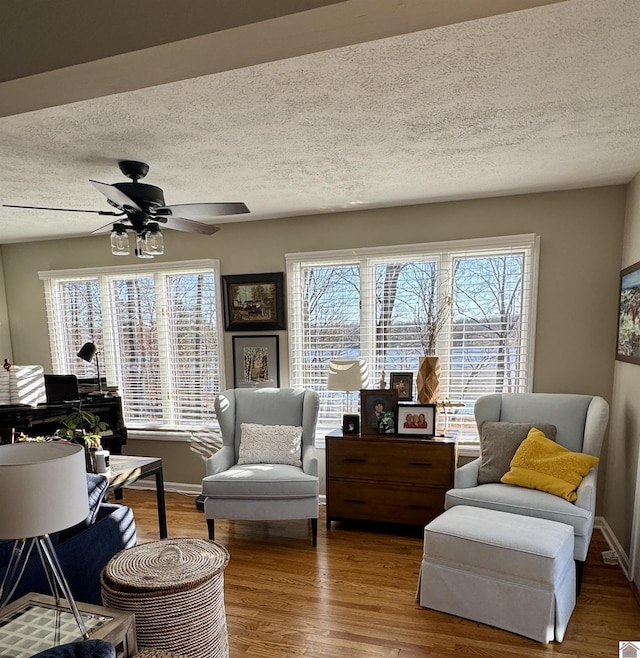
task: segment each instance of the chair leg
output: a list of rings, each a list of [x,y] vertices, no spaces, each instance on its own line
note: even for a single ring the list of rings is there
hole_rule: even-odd
[[[315,547],[317,546],[318,518],[312,518],[311,520],[312,534],[312,546]]]
[[[584,569],[584,561],[575,560],[576,570],[576,596],[580,595],[583,577]]]
[[[209,539],[213,541],[215,538],[215,520],[210,518],[207,518],[208,535]]]

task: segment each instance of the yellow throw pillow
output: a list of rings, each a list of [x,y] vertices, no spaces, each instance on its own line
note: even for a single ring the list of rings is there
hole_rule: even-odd
[[[583,478],[599,461],[597,457],[584,453],[575,453],[549,439],[538,429],[532,428],[517,450],[510,464],[510,470],[501,478],[501,482],[539,490],[561,497],[570,502],[575,501],[577,497],[576,490]]]

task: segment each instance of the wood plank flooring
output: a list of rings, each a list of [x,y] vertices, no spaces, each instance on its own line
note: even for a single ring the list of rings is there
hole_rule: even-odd
[[[231,658],[243,657],[368,658],[395,658],[440,657],[507,658],[560,656],[564,658],[610,658],[618,656],[618,641],[640,641],[640,607],[620,567],[603,565],[600,552],[608,548],[599,530],[594,533],[580,596],[562,644],[541,644],[508,632],[420,607],[415,598],[422,548],[421,530],[400,532],[396,529],[337,523],[327,532],[322,505],[317,550],[311,547],[309,523],[304,521],[270,522],[216,522],[216,540],[227,548],[232,558],[225,572],[225,598]],[[196,510],[192,496],[167,492],[168,537],[207,537],[204,514]],[[139,542],[159,539],[154,492],[126,489],[123,502],[134,509]]]

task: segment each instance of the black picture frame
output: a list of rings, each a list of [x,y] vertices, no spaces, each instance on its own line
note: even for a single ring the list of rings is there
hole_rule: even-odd
[[[436,409],[437,405],[434,403],[407,403],[399,402],[397,406],[397,436],[411,436],[431,438],[435,436],[436,428]],[[425,416],[420,425],[415,425],[409,424],[410,418],[414,416]]]
[[[360,416],[356,414],[344,414],[342,422],[343,435],[358,435],[360,432]]]
[[[617,360],[640,365],[640,318],[638,314],[640,310],[640,261],[620,271],[619,310],[616,355]]]
[[[282,272],[269,273],[222,276],[225,326],[225,331],[262,331],[285,330],[284,276]]]
[[[234,388],[255,388],[280,387],[279,338],[276,334],[251,336],[233,336],[233,358]]]
[[[360,391],[361,413],[361,436],[384,435],[394,436],[396,431],[395,423],[397,403],[398,405],[397,391],[393,389],[363,389]],[[383,417],[378,420],[378,413],[376,409],[377,402],[381,402],[383,407],[382,411]]]
[[[407,401],[413,401],[413,372],[390,372],[390,388],[398,391],[398,402]]]

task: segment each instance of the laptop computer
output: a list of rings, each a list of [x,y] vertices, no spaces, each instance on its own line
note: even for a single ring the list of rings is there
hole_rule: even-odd
[[[44,379],[47,404],[66,403],[79,401],[80,397],[78,379],[76,375],[61,375],[45,374]]]

